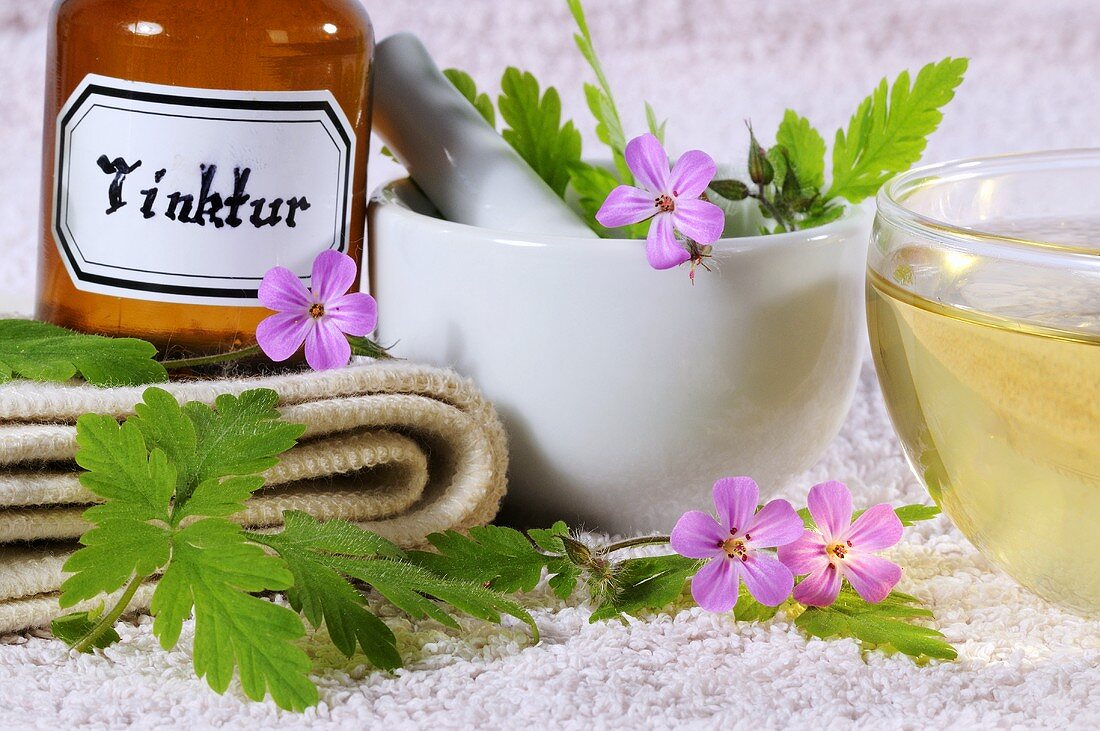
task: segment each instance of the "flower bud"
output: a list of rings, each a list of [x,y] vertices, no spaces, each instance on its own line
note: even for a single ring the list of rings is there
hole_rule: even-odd
[[[765,151],[756,139],[750,125],[750,149],[748,163],[748,167],[751,180],[758,186],[762,186],[770,184],[774,178],[774,169]]]
[[[578,566],[584,567],[588,567],[592,565],[592,555],[590,549],[583,543],[567,536],[561,537],[567,556],[572,563]]]
[[[748,186],[740,180],[732,179],[713,180],[709,187],[716,193],[723,198],[730,201],[740,201],[748,197],[749,191]]]

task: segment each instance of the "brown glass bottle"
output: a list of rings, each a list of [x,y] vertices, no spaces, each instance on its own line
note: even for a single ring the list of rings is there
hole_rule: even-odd
[[[373,34],[369,19],[357,0],[60,0],[54,6],[48,52],[43,165],[43,221],[38,280],[37,318],[85,332],[140,337],[154,342],[163,352],[215,353],[251,344],[256,324],[270,313],[255,302],[256,272],[234,278],[221,269],[222,257],[210,251],[238,255],[237,243],[243,235],[254,251],[272,251],[270,265],[282,264],[278,252],[316,220],[306,217],[325,208],[328,182],[304,195],[293,156],[309,167],[309,152],[295,149],[298,131],[316,123],[324,113],[295,111],[296,92],[330,92],[345,118],[341,124],[325,121],[337,150],[331,157],[343,167],[332,188],[339,191],[332,242],[317,236],[312,255],[325,248],[340,248],[359,261],[362,255]],[[155,92],[161,85],[196,90],[185,119],[157,101],[134,101],[123,82],[142,82]],[[143,256],[163,243],[165,234],[173,241],[170,253],[189,273],[129,275],[127,271],[159,270],[157,266],[125,266],[126,247]],[[136,160],[137,152],[120,169],[112,157],[132,133],[146,135],[142,166],[122,179],[117,198],[107,185]],[[287,134],[271,132],[265,149],[243,151],[254,128],[260,138],[279,125],[229,118],[254,114],[313,114],[315,120],[280,120]],[[73,93],[98,78],[105,79],[104,103],[85,101],[78,114],[59,126],[59,112],[78,101]],[[202,276],[224,277],[217,281],[252,292],[252,298],[205,300]],[[289,92],[276,112],[250,110],[264,92]],[[190,235],[203,236],[203,254],[188,259]],[[207,187],[218,188],[217,209],[202,210]],[[228,204],[240,187],[242,172],[250,193],[238,195],[239,215]],[[124,221],[128,235],[106,240],[104,232]],[[91,170],[93,145],[103,147],[98,171]],[[209,172],[219,157],[215,181],[210,187],[200,175]],[[87,123],[78,139],[74,126],[87,116],[101,131]],[[126,283],[132,276],[150,281],[131,290]],[[98,183],[94,191],[77,189],[81,179]],[[110,111],[112,99],[132,107],[126,111]],[[220,98],[241,99],[240,107],[226,108]],[[89,246],[110,258],[106,269]],[[178,160],[189,160],[182,172],[172,167]],[[69,152],[58,154],[63,141],[73,143]],[[215,139],[224,126],[232,140]],[[70,220],[57,217],[63,201]],[[132,105],[147,105],[138,118]],[[83,277],[89,267],[103,275]],[[200,115],[221,119],[209,125]],[[79,138],[82,158],[75,159]],[[65,246],[56,241],[60,229]],[[211,129],[212,142],[202,136]]]

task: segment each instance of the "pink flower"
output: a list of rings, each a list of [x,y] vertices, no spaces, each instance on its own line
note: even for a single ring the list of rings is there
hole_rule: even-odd
[[[711,244],[721,236],[724,228],[724,214],[719,207],[700,198],[716,173],[716,164],[710,156],[699,150],[688,151],[679,158],[670,174],[668,157],[661,144],[653,134],[645,134],[631,140],[625,147],[625,158],[640,187],[620,185],[611,192],[596,214],[597,221],[609,229],[653,219],[647,238],[647,259],[654,269],[668,269],[689,260],[691,254],[675,239],[674,230],[702,245]]]
[[[760,489],[750,477],[733,477],[719,480],[713,486],[713,497],[718,519],[700,511],[689,511],[680,518],[671,534],[671,545],[676,552],[686,557],[711,559],[692,577],[691,594],[700,607],[715,612],[727,612],[737,603],[740,579],[744,581],[749,592],[760,603],[776,607],[790,596],[794,581],[791,571],[778,560],[759,549],[781,546],[797,539],[803,530],[803,523],[791,505],[786,500],[773,500],[756,512]]]
[[[794,589],[794,600],[807,605],[830,606],[838,596],[843,578],[847,578],[852,587],[867,602],[874,603],[882,601],[899,581],[902,572],[898,565],[871,553],[896,545],[901,538],[904,527],[892,507],[884,503],[873,506],[852,523],[852,494],[845,485],[834,480],[811,487],[807,500],[809,510],[821,532],[806,530],[799,539],[778,549],[779,559],[796,575],[810,574]]]
[[[346,335],[365,336],[375,328],[377,320],[377,305],[373,297],[364,293],[346,293],[356,280],[357,268],[352,257],[335,250],[325,250],[314,259],[311,277],[312,290],[306,288],[297,276],[284,267],[274,267],[267,271],[259,288],[258,297],[264,306],[277,312],[263,320],[257,327],[256,339],[263,352],[274,361],[283,361],[295,354],[304,342],[306,362],[316,371],[342,367],[350,361],[351,348]]]

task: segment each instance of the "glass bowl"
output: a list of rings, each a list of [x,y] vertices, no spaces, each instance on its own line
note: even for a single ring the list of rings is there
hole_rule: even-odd
[[[1071,150],[974,159],[918,168],[893,179],[880,191],[868,268],[868,323],[878,375],[890,415],[912,467],[953,522],[983,554],[1036,594],[1084,614],[1100,611],[1100,363],[1100,150]]]

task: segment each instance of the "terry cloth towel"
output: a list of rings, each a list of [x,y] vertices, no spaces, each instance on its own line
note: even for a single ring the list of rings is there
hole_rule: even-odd
[[[266,485],[249,500],[240,522],[251,528],[278,527],[284,510],[302,510],[318,518],[349,520],[405,546],[420,544],[429,533],[484,524],[494,518],[506,488],[507,453],[504,431],[494,410],[470,382],[451,372],[402,362],[368,362],[338,370],[249,378],[194,380],[161,385],[180,400],[212,403],[217,395],[267,387],[279,393],[279,409],[285,419],[308,427],[298,445],[283,455],[279,464],[266,473]],[[87,411],[125,417],[141,399],[143,387],[101,389],[83,384],[49,384],[14,382],[0,387],[0,545],[0,634],[45,625],[57,615],[57,591],[64,576],[60,566],[76,547],[75,541],[89,526],[80,515],[96,499],[78,483],[75,419]],[[137,602],[148,602],[151,585],[138,594]]]

